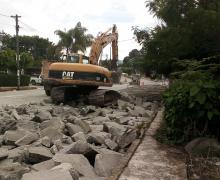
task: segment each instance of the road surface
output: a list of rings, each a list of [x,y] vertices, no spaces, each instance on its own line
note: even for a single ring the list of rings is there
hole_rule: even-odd
[[[13,105],[28,104],[32,102],[41,102],[42,100],[50,98],[51,97],[46,96],[42,86],[38,86],[37,89],[31,90],[14,91],[0,92],[0,106],[5,105]],[[127,84],[119,84],[121,85],[116,84],[118,85],[114,85],[111,87],[101,87],[99,88],[104,89],[119,90],[125,89],[130,86]],[[149,79],[143,78],[141,80],[141,85],[161,84],[161,85],[165,82],[160,81],[156,82]]]
[[[5,105],[13,105],[28,104],[32,102],[37,102],[37,103],[42,101],[42,100],[50,98],[51,97],[46,96],[42,86],[39,86],[37,89],[31,90],[12,91],[0,92],[0,106]],[[126,84],[122,84],[124,85],[115,85],[112,87],[99,87],[103,89],[109,88],[107,89],[119,90],[127,88],[128,85]]]
[[[14,105],[27,104],[31,102],[40,102],[44,99],[48,98],[45,94],[43,88],[44,87],[38,87],[37,89],[31,90],[27,90],[15,91],[17,90],[12,91],[0,92],[0,106],[3,105]]]

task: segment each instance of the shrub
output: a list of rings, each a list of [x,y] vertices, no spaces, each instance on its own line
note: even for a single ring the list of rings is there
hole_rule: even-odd
[[[8,87],[17,86],[17,76],[14,74],[0,74],[0,87]],[[30,82],[30,76],[25,75],[21,75],[20,84],[22,86],[28,86]]]
[[[215,137],[220,138],[220,86],[219,82],[207,78],[193,77],[194,81],[185,79],[179,80],[173,83],[169,89],[165,92],[164,97],[165,112],[166,130],[166,134],[168,139],[173,142],[177,144],[187,142],[196,137],[210,135]]]

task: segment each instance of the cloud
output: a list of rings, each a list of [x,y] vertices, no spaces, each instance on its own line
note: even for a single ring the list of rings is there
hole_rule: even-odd
[[[137,1],[131,0],[67,0],[63,1],[57,0],[0,0],[0,13],[8,15],[13,15],[18,14],[22,16],[20,20],[29,26],[25,26],[24,24],[20,23],[21,28],[19,33],[22,35],[39,35],[56,43],[59,39],[53,32],[58,29],[63,30],[73,28],[79,20],[83,26],[87,27],[88,32],[96,36],[99,31],[105,32],[113,23],[117,25],[119,33],[119,41],[124,40],[132,39],[133,33],[130,28],[135,25],[142,27],[153,27],[156,23],[155,19],[148,13],[145,7],[145,0],[139,0]],[[133,40],[128,40],[130,41],[119,42],[119,58],[123,59],[132,49],[141,47]],[[0,16],[0,31],[3,29],[6,33],[15,34],[15,23],[14,19]],[[108,46],[103,53],[109,53],[109,49]]]
[[[124,23],[134,23],[135,18],[133,16],[124,6],[118,6],[116,7],[111,7],[107,9],[100,15],[91,15],[87,14],[84,18],[92,21],[113,24],[117,22]]]

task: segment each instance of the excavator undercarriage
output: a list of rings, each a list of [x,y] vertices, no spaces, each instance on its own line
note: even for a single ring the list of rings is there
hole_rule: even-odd
[[[103,107],[106,106],[112,105],[116,105],[117,101],[120,97],[121,96],[120,93],[117,92],[112,90],[104,89],[96,89],[96,87],[92,88],[91,86],[87,87],[86,86],[82,87],[83,86],[78,87],[70,86],[59,86],[57,87],[53,87],[51,91],[51,97],[53,102],[56,103],[64,103],[69,101],[76,100],[83,97],[84,101],[89,104]]]

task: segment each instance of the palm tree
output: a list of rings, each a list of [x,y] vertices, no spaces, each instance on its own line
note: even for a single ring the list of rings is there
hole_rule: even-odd
[[[59,30],[56,30],[55,33],[56,34],[59,36],[60,40],[57,44],[63,48],[66,48],[66,54],[68,54],[71,52],[77,53],[79,50],[83,52],[85,52],[86,48],[90,46],[92,42],[93,38],[94,37],[90,34],[86,34],[87,29],[84,26],[83,28],[80,22],[78,22],[75,27],[67,31],[67,32]]]

